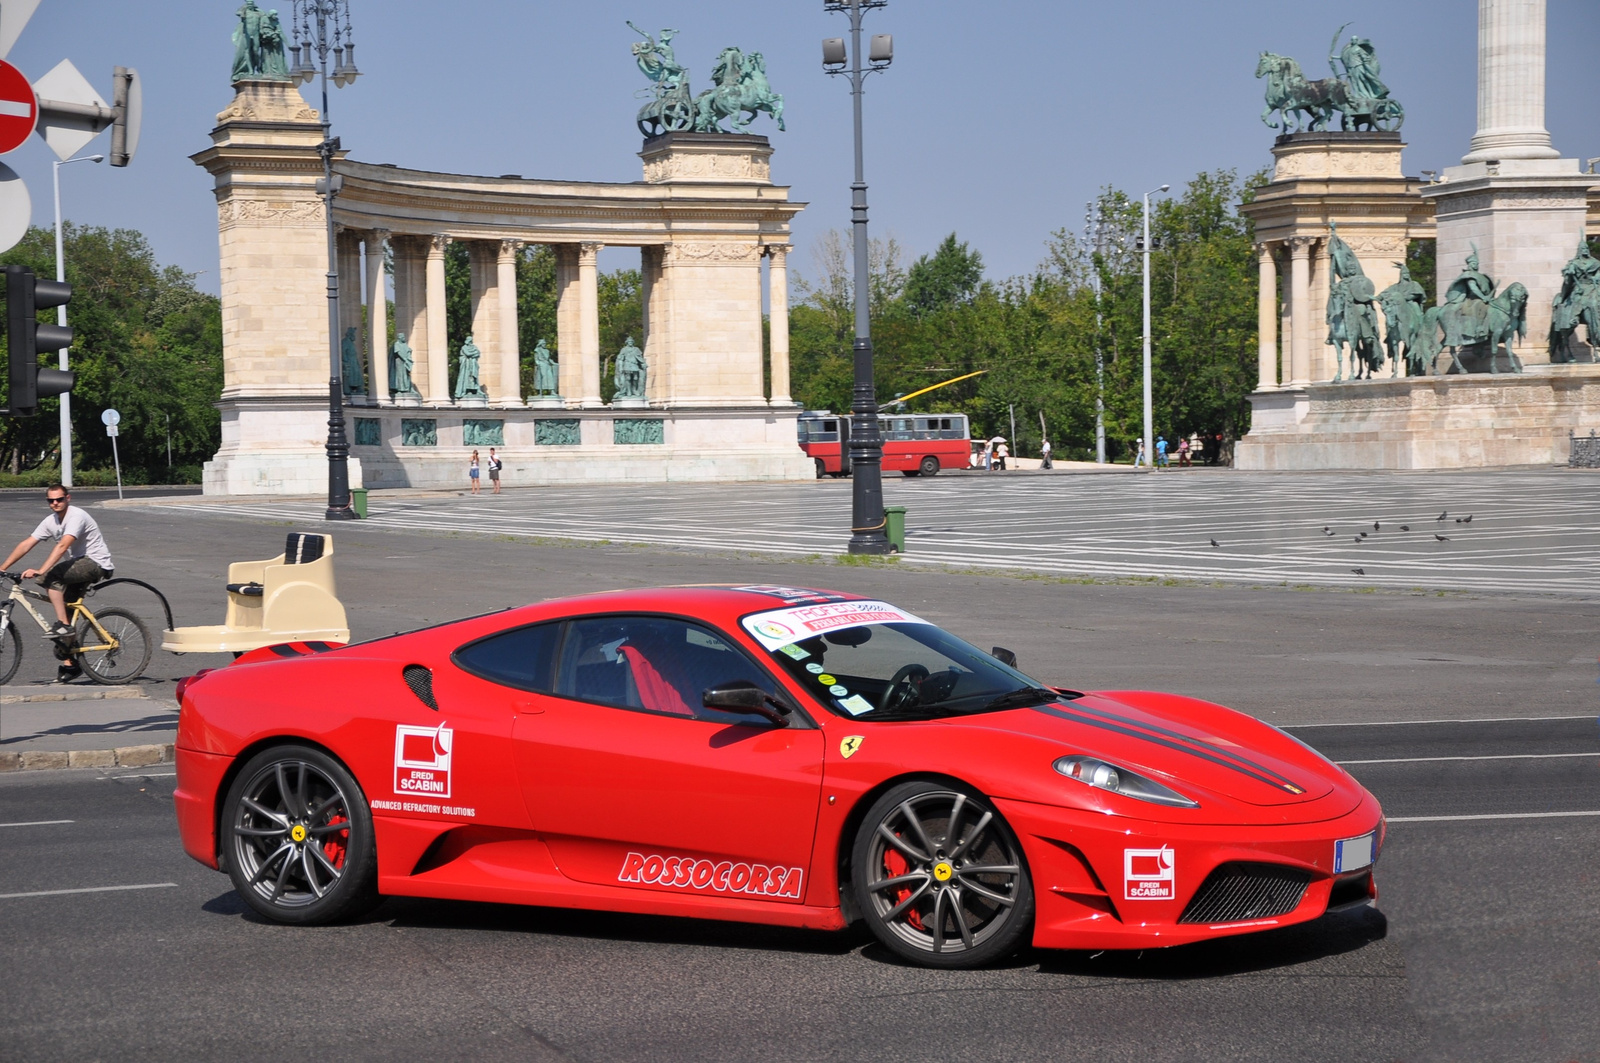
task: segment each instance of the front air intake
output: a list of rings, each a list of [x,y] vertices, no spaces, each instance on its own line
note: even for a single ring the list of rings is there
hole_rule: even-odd
[[[1208,876],[1185,909],[1178,922],[1188,924],[1213,924],[1238,922],[1276,917],[1292,911],[1298,906],[1311,879],[1311,873],[1279,865],[1240,862],[1221,865]]]
[[[437,711],[439,707],[434,696],[431,670],[419,664],[409,664],[404,667],[402,674],[406,684],[420,701],[432,710]]]

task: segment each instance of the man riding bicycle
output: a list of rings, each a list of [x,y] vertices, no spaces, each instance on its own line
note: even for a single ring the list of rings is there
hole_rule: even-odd
[[[0,571],[6,571],[42,541],[51,540],[55,543],[43,565],[23,571],[23,578],[37,578],[47,592],[59,620],[48,636],[66,647],[74,631],[68,621],[67,602],[79,600],[86,588],[113,575],[114,563],[97,523],[85,510],[70,506],[70,492],[59,483],[47,488],[46,499],[51,511],[28,538],[21,541],[0,567]],[[68,681],[82,673],[69,654],[58,671],[58,681]]]

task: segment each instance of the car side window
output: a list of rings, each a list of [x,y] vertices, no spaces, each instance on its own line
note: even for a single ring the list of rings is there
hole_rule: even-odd
[[[464,670],[486,680],[519,689],[550,694],[554,688],[555,666],[563,623],[556,621],[513,629],[480,639],[458,649],[453,656],[455,663]]]
[[[571,621],[556,672],[555,693],[560,696],[634,710],[724,723],[771,726],[760,717],[704,708],[700,697],[706,688],[731,681],[748,681],[770,694],[776,693],[772,678],[720,635],[704,627],[677,619],[645,616],[611,616]]]

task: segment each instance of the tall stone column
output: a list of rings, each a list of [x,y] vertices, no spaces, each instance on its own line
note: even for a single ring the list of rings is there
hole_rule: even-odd
[[[666,247],[662,245],[648,245],[641,248],[641,296],[646,334],[641,342],[648,366],[646,396],[652,405],[670,405],[672,396],[671,385],[672,377],[671,316],[669,306],[669,291],[664,270]]]
[[[427,390],[428,368],[430,362],[426,270],[428,238],[412,235],[391,236],[395,275],[395,329],[397,337],[404,335],[413,357],[412,386],[419,395]]]
[[[1555,159],[1559,156],[1544,125],[1546,20],[1546,0],[1478,0],[1478,66],[1477,129],[1463,163],[1524,159]]]
[[[426,287],[428,358],[427,374],[423,382],[424,401],[429,404],[446,404],[450,402],[448,364],[448,342],[445,269],[445,252],[453,238],[443,234],[433,234],[429,240],[426,265]]]
[[[584,407],[598,407],[603,405],[600,389],[600,347],[598,313],[598,288],[597,255],[603,244],[592,242],[578,244],[578,288],[580,315],[579,326],[579,357],[582,369],[580,405]]]
[[[497,307],[499,318],[498,341],[500,365],[500,379],[495,398],[495,405],[511,407],[524,405],[521,389],[516,270],[517,259],[524,244],[517,240],[503,240],[499,242],[496,264],[497,272]]]
[[[385,266],[384,245],[388,235],[388,230],[376,229],[368,232],[364,240],[366,272],[367,338],[368,361],[370,376],[370,395],[375,403],[386,403],[390,402],[389,379],[388,310],[385,283]]]
[[[1292,310],[1291,356],[1288,385],[1304,388],[1310,381],[1310,365],[1311,359],[1310,342],[1312,333],[1311,312],[1310,256],[1314,237],[1296,236],[1289,239],[1291,258],[1291,290]]]
[[[1259,272],[1258,295],[1258,391],[1276,388],[1278,383],[1277,334],[1277,275],[1274,246],[1267,241],[1256,244]]]
[[[339,281],[339,332],[337,337],[342,357],[343,339],[348,329],[354,329],[358,361],[363,345],[362,285],[361,280],[361,240],[358,232],[341,229],[336,236],[337,269]],[[370,394],[364,374],[363,379],[354,382],[363,395]],[[351,382],[345,381],[345,391],[349,393]]]
[[[581,314],[581,299],[579,293],[579,247],[572,244],[559,244],[554,247],[556,259],[558,380],[559,392],[570,408],[580,405],[578,396],[583,393],[580,326]]]
[[[770,403],[774,406],[793,406],[790,390],[789,331],[786,259],[790,245],[768,245],[765,250],[768,257],[770,373]]]

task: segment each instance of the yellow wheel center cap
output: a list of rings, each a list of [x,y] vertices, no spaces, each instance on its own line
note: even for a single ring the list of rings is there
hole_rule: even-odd
[[[934,866],[933,870],[933,874],[936,879],[941,882],[947,882],[953,876],[953,867],[947,862],[941,861]]]
[[[296,843],[303,843],[309,834],[303,825],[297,824],[290,830],[290,837]]]

